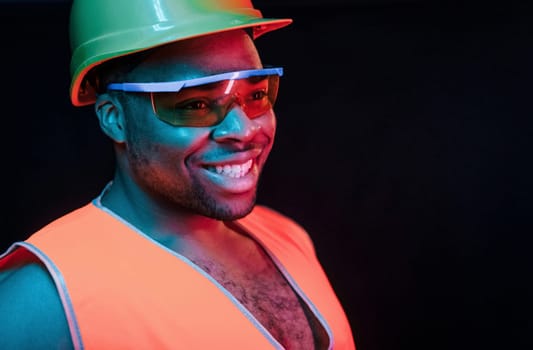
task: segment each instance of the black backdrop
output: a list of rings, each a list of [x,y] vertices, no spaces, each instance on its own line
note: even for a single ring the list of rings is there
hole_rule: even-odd
[[[360,350],[397,349],[520,349],[532,347],[531,268],[530,182],[531,176],[531,62],[533,57],[531,11],[524,5],[508,2],[497,5],[411,1],[307,2],[256,1],[266,16],[293,17],[294,25],[259,39],[265,62],[282,65],[286,70],[277,107],[279,130],[275,147],[261,183],[259,201],[292,216],[310,232],[320,258],[346,310]],[[22,239],[48,221],[94,198],[113,174],[111,146],[100,132],[90,107],[70,107],[67,32],[68,1],[51,1],[47,4],[13,2],[0,5],[0,26],[2,34],[2,95],[3,205],[0,250],[7,248],[12,241]]]

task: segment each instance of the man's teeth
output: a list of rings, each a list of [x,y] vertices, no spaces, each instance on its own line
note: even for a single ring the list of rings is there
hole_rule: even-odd
[[[225,166],[220,165],[216,166],[215,169],[218,174],[220,174],[234,178],[239,178],[245,176],[249,171],[252,166],[253,162],[254,161],[250,160],[246,162],[246,163],[238,165],[237,164],[229,165],[223,165]]]

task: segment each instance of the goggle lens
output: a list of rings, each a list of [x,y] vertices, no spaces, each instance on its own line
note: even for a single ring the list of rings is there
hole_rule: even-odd
[[[151,92],[152,105],[155,113],[159,119],[175,126],[188,126],[203,127],[216,125],[221,122],[233,107],[239,106],[249,119],[253,119],[261,116],[271,111],[276,101],[279,83],[279,75],[268,75],[266,76],[255,76],[247,78],[234,80],[231,79],[182,89],[177,92]]]

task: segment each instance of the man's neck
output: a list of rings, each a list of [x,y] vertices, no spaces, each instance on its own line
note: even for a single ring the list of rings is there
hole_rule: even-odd
[[[141,191],[126,190],[124,185],[115,180],[102,195],[101,201],[102,205],[110,210],[151,238],[179,253],[183,253],[188,250],[213,247],[223,245],[225,241],[231,241],[240,234],[221,221],[184,210],[171,209],[160,206]]]

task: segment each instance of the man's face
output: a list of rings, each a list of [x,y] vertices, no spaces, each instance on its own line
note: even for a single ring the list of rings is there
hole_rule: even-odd
[[[205,127],[173,126],[158,119],[153,111],[148,94],[137,95],[126,94],[127,101],[123,106],[126,117],[126,140],[124,144],[126,167],[128,174],[139,187],[161,206],[182,210],[223,220],[232,220],[244,216],[253,208],[259,176],[272,147],[275,133],[275,114],[270,112],[250,120],[237,105],[233,105],[224,119],[217,125]],[[138,82],[182,80],[231,71],[261,68],[261,62],[252,40],[243,31],[232,31],[211,36],[202,37],[159,49],[132,72],[127,79],[131,82]]]

